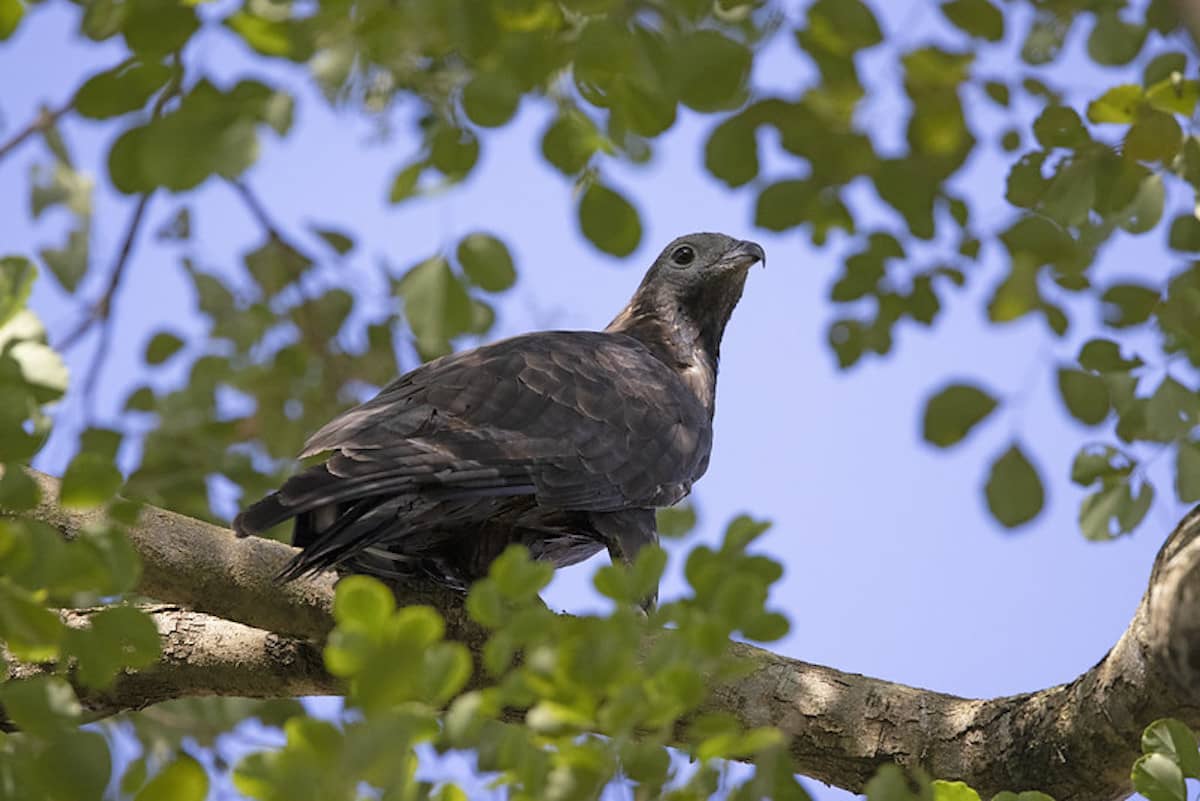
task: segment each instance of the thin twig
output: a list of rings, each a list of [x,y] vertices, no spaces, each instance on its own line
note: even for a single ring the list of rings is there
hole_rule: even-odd
[[[39,110],[36,117],[24,127],[0,145],[0,161],[35,134],[44,132],[52,128],[59,119],[73,108],[73,101],[70,101],[54,109],[43,105]]]
[[[122,243],[110,275],[109,282],[90,319],[101,323],[101,336],[95,352],[92,357],[84,383],[83,396],[86,404],[90,403],[98,379],[111,347],[112,329],[111,314],[116,294],[127,266],[149,202],[153,192],[147,192],[140,197],[128,224]]]

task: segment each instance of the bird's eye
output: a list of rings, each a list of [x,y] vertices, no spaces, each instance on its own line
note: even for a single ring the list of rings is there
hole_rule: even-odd
[[[687,245],[683,245],[675,249],[671,256],[671,260],[678,265],[685,266],[691,263],[695,257],[695,252],[693,248]]]

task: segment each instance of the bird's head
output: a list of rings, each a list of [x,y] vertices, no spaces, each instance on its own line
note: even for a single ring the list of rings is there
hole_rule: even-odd
[[[741,296],[748,270],[755,262],[765,262],[765,253],[759,244],[718,233],[694,233],[677,238],[667,245],[650,268],[630,303],[610,325],[607,330],[622,330],[636,335],[646,328],[663,328],[699,339],[712,358],[717,356],[720,340],[733,309]]]

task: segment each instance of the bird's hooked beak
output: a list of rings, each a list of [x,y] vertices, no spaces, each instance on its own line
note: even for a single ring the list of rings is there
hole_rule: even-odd
[[[736,269],[745,270],[756,263],[761,261],[765,267],[766,259],[764,250],[758,243],[746,240],[742,240],[735,245],[722,257],[722,263]]]

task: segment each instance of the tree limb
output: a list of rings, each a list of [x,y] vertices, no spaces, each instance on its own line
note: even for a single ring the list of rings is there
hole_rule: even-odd
[[[966,699],[810,664],[746,645],[736,645],[737,651],[759,665],[752,674],[733,685],[716,688],[708,709],[734,714],[747,726],[776,725],[789,739],[796,772],[857,792],[883,763],[892,761],[923,768],[938,778],[964,780],[986,797],[1002,790],[1043,790],[1061,801],[1105,801],[1130,795],[1129,769],[1138,754],[1141,730],[1157,717],[1174,716],[1194,727],[1200,726],[1200,512],[1192,512],[1179,525],[1160,551],[1147,591],[1127,631],[1103,660],[1072,682],[1033,693],[985,700]],[[229,635],[229,643],[263,642],[276,634],[319,640],[330,630],[333,577],[324,576],[280,586],[273,577],[295,551],[284,544],[260,539],[237,540],[228,530],[148,506],[130,535],[145,564],[139,592],[226,619],[222,631],[239,632],[246,626],[264,630],[254,635]],[[145,696],[119,691],[103,710],[116,711],[179,695],[221,693],[229,679],[229,694],[250,695],[237,677],[218,668],[232,661],[216,635],[197,650],[213,665],[211,679],[190,674],[175,687],[169,680],[146,678]],[[460,595],[420,585],[396,588],[400,604],[429,603],[446,616],[448,637],[460,639],[478,653],[484,635],[467,620]],[[270,662],[256,690],[275,695],[329,691],[300,658],[293,668]],[[72,536],[89,523],[89,516],[65,511],[56,506],[57,480],[36,473],[44,499],[33,515]],[[201,631],[217,631],[208,615]]]

